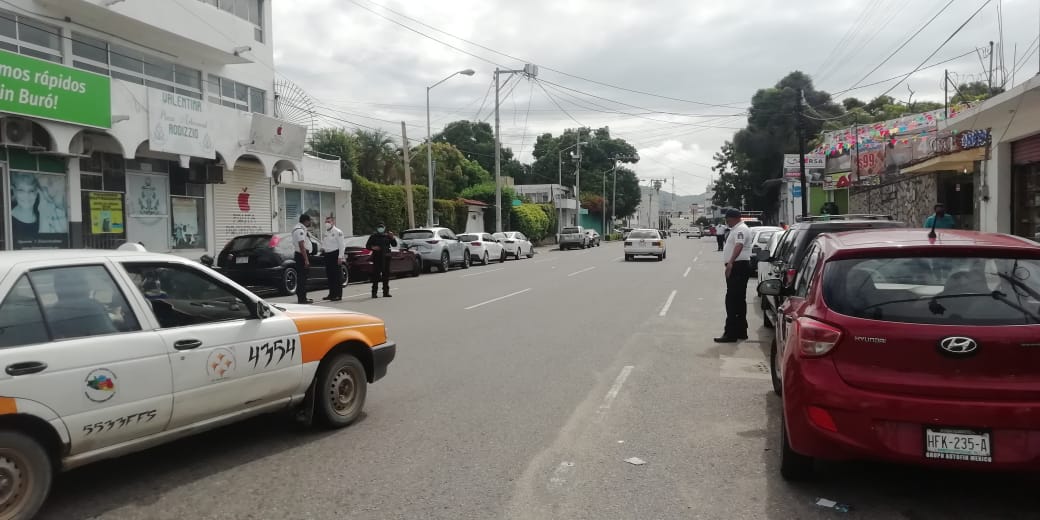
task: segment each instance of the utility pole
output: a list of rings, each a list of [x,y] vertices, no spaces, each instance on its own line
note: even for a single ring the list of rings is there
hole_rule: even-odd
[[[796,105],[796,123],[799,151],[800,173],[800,180],[802,195],[801,199],[802,213],[803,217],[808,217],[808,196],[806,172],[805,157],[805,140],[802,113],[802,105],[803,93],[802,89],[798,89],[797,93],[798,97]]]
[[[617,161],[615,158],[614,162],[613,175],[613,183],[611,203],[611,221],[612,227],[611,231],[613,231],[613,226],[616,221],[616,189],[617,167]]]
[[[409,144],[406,132],[406,125],[404,121],[401,122],[403,144],[404,174],[405,178],[406,196],[408,223],[409,228],[415,228],[415,223],[414,204],[409,153]]]
[[[579,127],[577,131],[577,143],[579,143],[576,147],[576,157],[577,161],[576,166],[575,181],[576,185],[575,190],[576,203],[577,207],[576,212],[576,226],[581,226],[581,213],[580,190],[580,179],[581,157],[581,128]]]
[[[605,235],[607,233],[606,228],[606,172],[603,172],[602,183],[602,192],[601,209],[602,225],[601,230],[601,234]]]
[[[989,66],[988,83],[989,95],[992,96],[993,92],[993,83],[994,49],[994,42],[990,40],[989,44],[990,60]]]
[[[948,69],[944,69],[944,120],[949,118],[949,105],[948,94],[949,78]]]
[[[500,121],[500,74],[513,74],[518,73],[523,74],[530,78],[537,78],[538,71],[538,67],[532,64],[525,64],[524,68],[519,70],[508,70],[496,68],[494,72],[495,90],[495,127],[494,131],[495,143],[495,198],[496,232],[503,232],[502,223],[501,162]]]

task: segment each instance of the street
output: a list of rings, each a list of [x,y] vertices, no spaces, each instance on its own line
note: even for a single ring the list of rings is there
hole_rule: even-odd
[[[369,387],[366,415],[357,424],[339,431],[300,428],[282,416],[263,417],[125,457],[90,465],[60,476],[39,518],[58,519],[270,518],[675,519],[835,518],[847,514],[815,505],[819,497],[849,505],[856,519],[1036,518],[1039,507],[1034,476],[947,472],[858,463],[825,464],[816,482],[790,485],[778,473],[779,398],[772,393],[766,361],[772,332],[761,327],[753,279],[749,285],[750,341],[718,347],[711,338],[721,332],[724,318],[720,257],[713,239],[670,238],[667,260],[624,262],[620,243],[579,251],[538,250],[534,258],[391,281],[394,298],[370,300],[368,285],[348,285],[339,307],[383,317],[399,350],[386,378]],[[643,466],[624,462],[633,456],[643,460]]]

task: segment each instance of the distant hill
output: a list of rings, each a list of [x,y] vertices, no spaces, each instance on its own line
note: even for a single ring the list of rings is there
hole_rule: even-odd
[[[662,190],[658,193],[654,194],[655,198],[659,197],[660,207],[661,211],[689,211],[691,205],[696,204],[701,205],[710,204],[707,192],[697,195],[679,196],[675,196],[675,209],[672,208],[672,193]],[[648,194],[654,191],[651,187],[641,187],[643,193],[644,201]]]

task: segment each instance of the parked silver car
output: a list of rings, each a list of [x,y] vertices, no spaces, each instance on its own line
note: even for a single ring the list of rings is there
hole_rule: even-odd
[[[589,245],[589,238],[585,233],[585,228],[578,226],[572,226],[563,228],[559,237],[559,246],[560,250],[575,248],[586,249]]]
[[[494,238],[499,240],[503,247],[507,256],[513,256],[517,261],[523,256],[530,258],[534,256],[534,246],[523,233],[516,231],[505,231],[507,232],[493,234]]]
[[[465,269],[469,267],[471,260],[468,243],[462,242],[450,229],[441,227],[430,227],[413,229],[402,232],[400,238],[403,244],[420,255],[424,271],[428,272],[435,267],[441,272],[445,272],[451,267],[456,265]]]

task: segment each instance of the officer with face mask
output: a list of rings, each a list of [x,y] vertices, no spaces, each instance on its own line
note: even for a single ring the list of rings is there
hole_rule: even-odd
[[[323,246],[325,267],[329,290],[328,295],[322,299],[329,301],[340,301],[342,297],[342,290],[343,280],[341,279],[342,271],[341,266],[346,262],[345,249],[345,240],[342,230],[335,226],[334,218],[330,216],[325,219],[325,230],[322,242]]]
[[[392,233],[388,233],[384,223],[379,223],[375,233],[370,236],[366,244],[366,248],[372,251],[372,298],[378,298],[378,287],[380,282],[382,282],[383,292],[383,297],[392,297],[389,287],[390,267],[390,251],[394,237]]]

